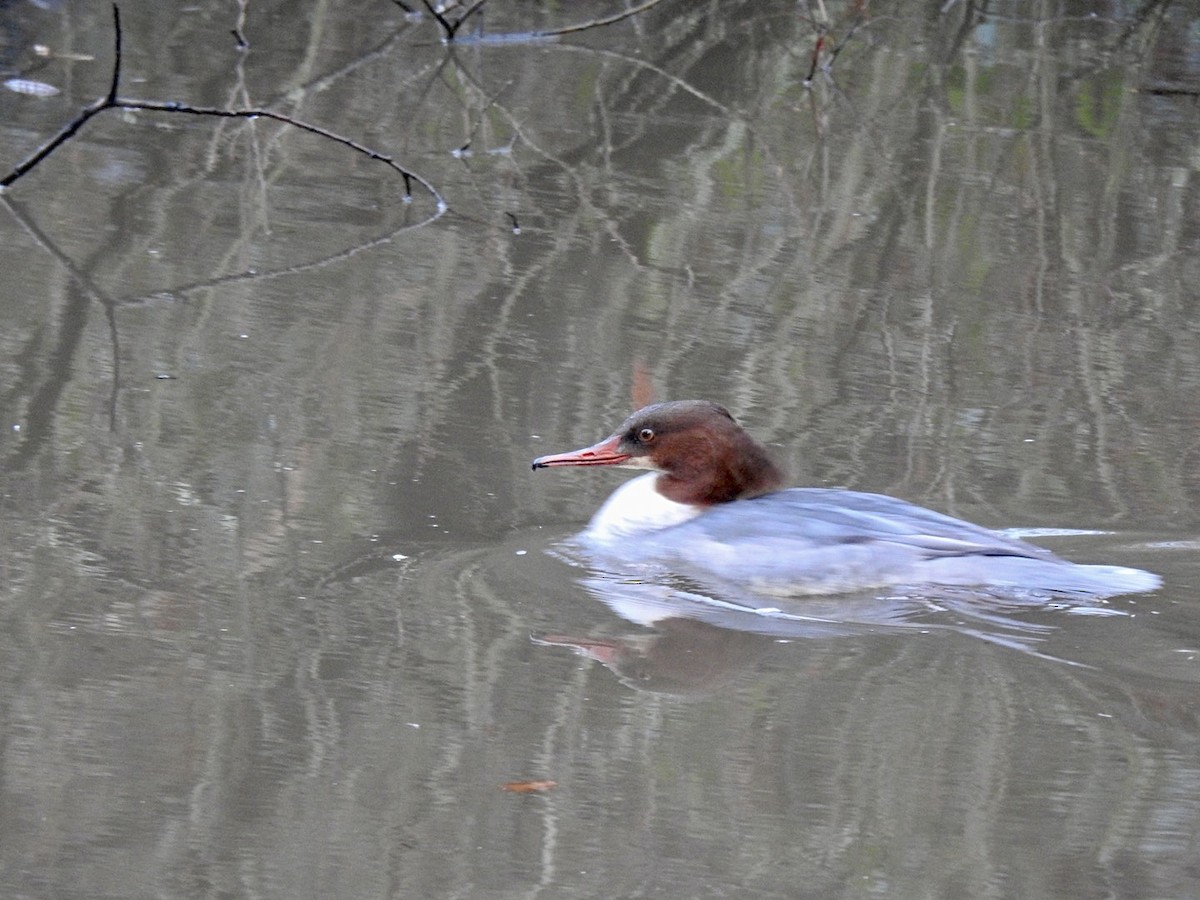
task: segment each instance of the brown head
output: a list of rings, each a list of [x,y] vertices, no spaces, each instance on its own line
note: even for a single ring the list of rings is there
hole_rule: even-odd
[[[783,477],[762,446],[743,430],[725,408],[708,401],[673,401],[646,406],[631,415],[613,434],[596,444],[573,452],[543,456],[533,461],[533,468],[568,466],[610,465],[654,470],[661,473],[656,486],[659,493],[676,502],[697,505],[710,505],[759,495],[781,488]]]

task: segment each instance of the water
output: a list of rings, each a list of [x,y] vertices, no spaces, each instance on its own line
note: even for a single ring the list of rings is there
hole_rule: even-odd
[[[554,42],[499,40],[446,48],[433,22],[365,2],[299,16],[283,4],[159,11],[124,9],[124,97],[283,112],[385,154],[434,185],[446,204],[350,147],[273,123],[109,109],[0,198],[0,895],[19,897],[1200,897],[1200,642],[1196,427],[1200,380],[1195,156],[1200,33],[1185,7],[1109,8],[1099,17],[1036,4],[880,9],[856,27],[852,6],[829,6],[830,34],[810,86],[815,30],[792,2],[671,5]],[[624,475],[598,471],[530,473],[533,456],[596,441],[640,402],[689,396],[719,400],[770,447],[796,483],[884,491],[997,528],[1020,528],[1071,560],[1145,567],[1165,577],[1163,590],[1092,605],[963,596],[822,599],[800,609],[746,613],[587,570],[557,551]],[[0,93],[0,178],[110,83],[111,9],[17,4],[0,21],[2,76],[54,85],[58,96]],[[524,36],[619,10],[488,3],[465,29]]]

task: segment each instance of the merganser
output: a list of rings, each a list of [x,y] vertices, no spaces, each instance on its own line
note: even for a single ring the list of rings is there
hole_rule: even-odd
[[[724,407],[708,401],[675,401],[650,405],[630,415],[612,435],[589,447],[535,458],[532,469],[600,465],[653,470],[622,485],[609,497],[578,538],[585,547],[605,556],[778,597],[924,586],[980,587],[1103,597],[1152,590],[1162,583],[1158,575],[1133,568],[1069,563],[1049,551],[905,501],[879,494],[824,488],[782,488],[783,476],[763,446],[742,429]]]

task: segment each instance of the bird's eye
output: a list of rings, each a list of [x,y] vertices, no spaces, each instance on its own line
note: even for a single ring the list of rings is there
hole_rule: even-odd
[[[655,433],[653,429],[646,427],[648,428],[642,428],[638,433],[638,439],[643,443],[649,443],[653,441],[655,437]]]

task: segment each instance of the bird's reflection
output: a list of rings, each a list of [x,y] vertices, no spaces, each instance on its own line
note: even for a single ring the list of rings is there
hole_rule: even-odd
[[[771,639],[759,634],[733,631],[692,619],[672,618],[661,621],[653,632],[608,636],[577,637],[555,634],[536,635],[533,642],[545,646],[566,647],[601,663],[627,684],[638,689],[675,694],[702,694],[716,691],[743,671],[754,665],[771,646]]]
[[[885,597],[875,593],[806,598],[790,601],[772,597],[769,601],[744,593],[731,600],[677,579],[642,580],[593,571],[578,579],[580,585],[624,620],[648,630],[620,634],[575,635],[551,633],[536,634],[532,640],[540,646],[569,648],[604,665],[629,686],[642,690],[680,694],[709,693],[755,665],[775,644],[876,634],[953,632],[1036,657],[1074,666],[1081,664],[1040,652],[1037,645],[1057,626],[1032,620],[1029,614],[1046,611],[1102,615],[1124,615],[1103,604],[1069,603],[1059,598],[1039,594],[991,596],[979,592],[950,590],[899,592]]]

